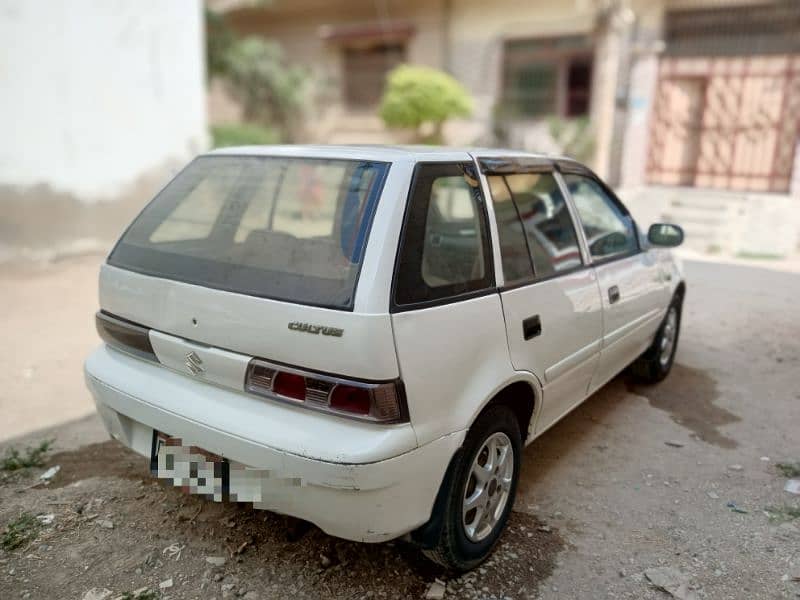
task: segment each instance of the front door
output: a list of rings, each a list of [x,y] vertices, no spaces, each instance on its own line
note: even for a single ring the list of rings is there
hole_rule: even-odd
[[[487,178],[492,197],[501,253],[504,281],[501,296],[512,363],[515,369],[533,372],[543,385],[543,400],[536,426],[537,433],[547,428],[586,397],[599,355],[602,333],[601,301],[595,273],[584,261],[570,208],[551,169],[543,167],[541,171],[509,174],[490,174]]]
[[[602,346],[599,363],[591,384],[591,391],[596,390],[638,357],[651,342],[663,315],[663,285],[659,266],[652,252],[641,251],[635,224],[625,208],[602,183],[589,175],[565,173],[564,179],[580,219],[599,284],[602,298],[604,319]]]

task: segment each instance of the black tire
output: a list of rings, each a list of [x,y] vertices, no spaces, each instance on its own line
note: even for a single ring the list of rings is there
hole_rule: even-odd
[[[679,340],[682,308],[682,297],[676,295],[668,307],[667,312],[651,345],[630,367],[630,371],[638,382],[646,384],[654,384],[663,380],[669,373],[672,367]],[[669,324],[670,315],[671,311],[675,311],[674,338],[668,357],[663,356],[662,348]]]
[[[466,571],[480,564],[489,556],[505,527],[514,502],[519,474],[522,446],[519,424],[512,410],[505,406],[497,405],[489,408],[479,416],[468,433],[454,468],[453,476],[449,478],[446,500],[443,506],[443,514],[434,516],[441,518],[442,525],[437,539],[433,545],[422,551],[428,558],[445,567],[457,571]],[[498,433],[506,435],[513,453],[513,473],[502,512],[487,536],[477,542],[470,539],[465,528],[462,512],[467,485],[475,486],[476,481],[471,474],[474,461],[488,439]],[[491,488],[491,481],[485,484],[488,493],[497,493],[498,487]]]

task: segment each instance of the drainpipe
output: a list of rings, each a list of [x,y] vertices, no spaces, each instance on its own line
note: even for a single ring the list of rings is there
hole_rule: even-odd
[[[629,9],[625,9],[621,18],[621,28],[618,34],[619,53],[617,59],[617,82],[614,94],[614,107],[608,158],[607,176],[608,182],[611,186],[618,186],[621,181],[621,170],[623,151],[623,144],[628,116],[628,107],[631,71],[633,64],[631,56],[636,23],[634,13]]]
[[[615,136],[617,117],[617,108],[621,86],[627,82],[627,77],[622,74],[623,60],[630,28],[635,16],[624,0],[619,0],[598,14],[599,64],[594,80],[601,82],[595,98],[592,116],[595,125],[594,129],[596,146],[593,166],[600,176],[608,180],[611,185],[617,183],[611,179],[615,171],[618,178],[619,170],[612,168],[612,162],[619,160],[614,157]]]

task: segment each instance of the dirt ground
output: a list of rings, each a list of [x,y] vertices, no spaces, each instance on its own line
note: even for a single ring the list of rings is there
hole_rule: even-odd
[[[98,310],[97,289],[98,270],[102,259],[98,254],[48,263],[28,262],[0,264],[0,329],[3,333],[3,344],[0,350],[0,415],[0,442],[23,434],[78,418],[94,412],[94,404],[85,388],[82,369],[83,360],[100,341],[94,328],[94,313]]]
[[[481,568],[461,577],[440,571],[403,542],[369,545],[344,542],[271,513],[191,497],[150,480],[145,460],[106,440],[96,418],[90,417],[6,442],[19,448],[53,436],[57,446],[46,462],[62,468],[48,485],[38,482],[44,466],[0,476],[0,531],[8,533],[23,514],[38,515],[50,524],[28,523],[29,538],[14,549],[0,550],[0,598],[114,598],[144,587],[164,598],[421,598],[437,578],[446,584],[445,598],[800,598],[800,497],[783,491],[786,478],[776,465],[800,462],[800,305],[800,276],[757,268],[693,262],[687,264],[688,296],[675,372],[657,387],[638,387],[621,375],[526,449],[520,486],[510,527],[492,559]],[[96,259],[80,259],[53,266],[39,273],[0,274],[4,295],[0,313],[7,336],[0,386],[3,433],[13,432],[5,418],[16,405],[35,402],[38,411],[58,413],[58,403],[89,410],[92,404],[82,386],[79,361],[95,342],[90,326],[91,306]],[[27,310],[10,306],[6,290],[28,305]],[[70,294],[77,298],[71,308],[55,306]],[[37,341],[22,339],[33,326]],[[38,295],[53,290],[49,302]],[[653,585],[660,580],[670,593]]]

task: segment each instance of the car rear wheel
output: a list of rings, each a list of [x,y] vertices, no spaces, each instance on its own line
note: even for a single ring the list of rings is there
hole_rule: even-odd
[[[458,571],[470,570],[488,557],[506,525],[515,498],[522,449],[520,427],[514,414],[507,406],[494,406],[485,411],[477,420],[468,433],[447,492],[447,500],[443,508],[442,525],[437,541],[432,548],[422,550],[428,558],[448,568]]]
[[[636,379],[644,383],[656,383],[664,379],[670,373],[677,347],[680,329],[682,302],[681,296],[676,296],[671,303],[652,344],[631,366],[631,370]]]

